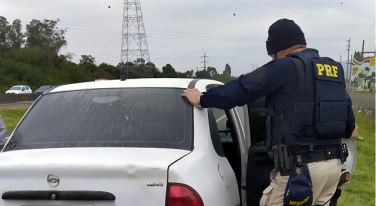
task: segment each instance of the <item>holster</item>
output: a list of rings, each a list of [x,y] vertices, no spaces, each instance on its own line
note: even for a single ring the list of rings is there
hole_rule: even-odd
[[[277,146],[273,146],[272,150],[275,169],[279,172],[280,172],[281,176],[286,176],[290,175],[291,169],[293,168],[294,160],[293,162],[293,157],[287,145],[275,145]]]
[[[347,146],[345,143],[342,143],[340,150],[340,158],[342,165],[345,161],[346,163],[346,160],[349,154]]]

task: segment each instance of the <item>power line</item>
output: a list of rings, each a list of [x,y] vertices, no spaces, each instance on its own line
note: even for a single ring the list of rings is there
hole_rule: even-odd
[[[82,45],[87,48],[92,48],[99,49],[104,50],[102,49],[112,52],[115,50],[112,48],[110,48],[94,44],[90,43],[87,43],[71,39],[69,39],[70,43],[71,41],[78,43],[80,45]],[[72,44],[68,43],[68,47],[69,46]]]
[[[148,32],[148,36],[152,35],[156,37],[161,37],[162,35],[166,35],[166,37],[171,37],[176,36],[183,37],[201,37],[222,38],[241,38],[250,39],[265,40],[265,35],[240,34],[228,34],[208,33],[196,32],[182,31],[184,32],[173,31],[149,30],[145,30]],[[82,27],[80,28],[68,28],[68,32],[71,31],[93,31],[102,34],[116,35],[120,33],[119,31],[108,31],[109,29],[118,30],[120,28],[109,27],[87,26],[82,25],[60,24],[61,25],[67,26]],[[332,41],[342,41],[342,39],[348,38],[348,35],[344,36],[308,36],[307,34],[306,38],[309,38],[313,40]],[[93,28],[97,28],[99,30],[93,29],[86,29],[83,27]],[[360,35],[356,36],[357,35],[352,35],[352,37],[361,37]]]
[[[368,31],[365,37],[363,38],[363,42],[359,44],[359,46],[357,48],[361,47],[367,37],[374,26],[375,24],[375,20],[372,25]]]
[[[348,30],[349,26],[352,28],[356,27],[361,29],[365,29],[360,27],[347,24],[341,22],[337,22],[330,19],[329,20],[324,18],[312,15],[306,13],[298,12],[295,10],[287,9],[283,9],[297,14],[302,14],[306,16],[313,17],[318,19],[322,19],[325,20],[325,23],[329,23],[327,22],[330,21],[334,23],[336,23],[336,25],[331,25],[332,27],[341,28],[339,29],[344,29]],[[278,11],[270,9],[270,8],[263,8],[261,9],[268,10],[275,12],[282,13],[280,10],[281,10],[281,7],[276,5],[267,3],[257,0],[254,1],[256,1],[263,4],[274,7],[278,7],[279,10]],[[253,6],[248,3],[237,0],[236,0],[237,2],[250,6],[254,7]],[[337,26],[337,24],[341,24],[346,25],[346,29],[345,27],[341,27]],[[356,30],[353,31],[356,32],[361,33]]]
[[[367,38],[368,35],[374,26],[375,25],[375,21],[374,21],[371,27],[367,33],[363,40]]]
[[[115,4],[115,3],[120,5],[121,4],[117,1],[112,1],[108,2],[103,0],[95,4],[92,3],[92,1],[88,1],[85,3],[80,3],[76,1],[65,2],[63,3],[70,4],[80,5],[87,6],[94,6],[103,7],[104,4],[110,4],[108,3]],[[306,13],[298,12],[294,10],[284,9],[286,10],[294,12],[292,13],[302,14],[311,17],[319,18],[320,19],[324,19],[326,24],[329,21],[335,23],[336,23],[335,27],[343,29],[345,28],[341,27],[336,26],[336,25],[341,24],[346,25],[346,30],[349,26],[353,27],[357,27],[357,25],[351,25],[341,22],[333,21],[332,19],[324,18],[318,16],[312,15],[310,15]],[[157,7],[163,7],[161,8],[168,7],[177,8],[175,7],[194,9],[196,10],[200,8],[209,8],[207,7],[200,7],[202,6],[196,7],[179,6],[168,4],[153,4],[156,5],[163,5]],[[229,10],[228,7],[224,8],[214,7],[216,8],[210,7],[210,9],[205,9],[206,12],[210,11],[225,10]],[[32,0],[35,1],[52,3],[56,3],[61,1],[57,1],[45,0]],[[275,6],[274,4],[269,4],[262,1],[255,1],[259,3],[259,4],[263,4],[268,6],[268,7],[272,6],[276,7]],[[281,13],[280,11],[273,10],[269,8],[263,8],[258,5],[254,5],[259,8],[267,10],[272,10],[270,11]],[[237,1],[240,3],[249,5],[251,5],[245,2]],[[103,5],[100,4],[100,2],[103,2]],[[309,1],[307,1],[311,3],[313,2]],[[280,9],[280,7],[277,8]]]
[[[144,29],[149,33],[151,32],[160,33],[167,33],[186,34],[196,34],[213,35],[217,35],[219,34],[209,33],[193,32],[183,31],[185,32],[169,31],[151,30]],[[105,30],[108,31],[108,29],[113,29],[118,30],[121,28],[107,27],[90,26],[78,25],[65,24],[61,24],[59,25],[72,26],[80,27],[99,28],[103,28],[104,30],[92,30],[80,28],[74,28],[72,29],[75,30],[79,30],[96,31],[103,31]],[[261,35],[243,34],[221,34],[219,35],[230,36],[243,36],[247,37],[252,36],[256,36],[265,37]],[[68,30],[73,28],[71,28],[68,27]]]
[[[230,34],[216,34],[194,33],[187,33],[185,36],[183,32],[176,32],[176,35],[174,32],[168,33],[169,32],[161,33],[148,32],[148,37],[163,38],[188,39],[192,39],[213,40],[218,40],[225,39],[223,40],[246,41],[265,41],[266,37],[262,35],[253,35],[253,36]],[[115,35],[120,35],[120,32],[114,32],[101,30],[81,29],[68,29],[68,32],[75,33],[80,33],[84,34],[88,33],[92,34]],[[311,41],[342,41],[349,36],[307,36],[305,37]],[[356,37],[355,35],[351,37]]]
[[[74,1],[68,2],[70,1],[64,1],[63,5],[64,4],[71,4],[76,5],[93,6],[102,7],[102,9],[104,5],[108,5],[110,3],[114,4],[118,4],[120,5],[118,1],[103,1],[103,4],[99,5],[101,4],[92,4],[92,1],[89,2],[91,3],[79,3],[83,1]],[[54,1],[52,0],[33,0],[33,2],[42,2],[43,4],[47,3],[56,5],[56,3],[60,3],[63,1],[59,0]]]
[[[368,18],[373,18],[374,20],[374,16],[367,16],[357,13],[350,12],[348,11],[344,11],[337,8],[331,7],[327,6],[329,5],[324,5],[319,3],[315,1],[306,0],[304,1],[319,5],[323,7],[329,8],[335,10],[346,13],[354,15],[358,17],[359,16],[365,17]]]

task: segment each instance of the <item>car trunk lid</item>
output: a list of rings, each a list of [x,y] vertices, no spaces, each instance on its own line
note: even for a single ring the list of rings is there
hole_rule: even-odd
[[[47,149],[12,151],[1,153],[0,158],[0,182],[1,180],[0,191],[3,196],[2,205],[22,205],[29,204],[31,199],[38,199],[32,201],[34,205],[42,205],[51,204],[58,200],[60,205],[164,205],[165,201],[169,166],[176,161],[190,152],[186,150],[146,148],[62,148],[60,149]]]

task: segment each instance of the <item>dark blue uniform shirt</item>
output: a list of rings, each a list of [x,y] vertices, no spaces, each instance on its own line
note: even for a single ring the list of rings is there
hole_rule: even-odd
[[[295,66],[293,62],[290,58],[282,58],[273,60],[252,72],[245,75],[240,76],[236,79],[231,81],[226,84],[210,89],[200,97],[200,103],[202,107],[213,107],[221,109],[230,109],[237,106],[241,106],[258,99],[261,97],[266,96],[266,101],[271,101],[276,108],[280,108],[287,105],[297,90],[297,74]],[[355,119],[351,105],[351,100],[348,96],[347,101],[348,118],[346,124],[346,133],[345,138],[349,138],[351,135],[355,127]],[[300,52],[315,52],[318,56],[318,51],[314,49],[306,49]]]

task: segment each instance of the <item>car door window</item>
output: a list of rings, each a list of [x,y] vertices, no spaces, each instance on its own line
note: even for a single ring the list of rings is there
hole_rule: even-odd
[[[213,146],[215,150],[218,155],[223,157],[224,155],[224,153],[221,140],[219,133],[218,127],[217,126],[215,117],[213,113],[213,109],[212,108],[208,108],[207,111],[208,111],[209,127],[210,132]]]
[[[267,108],[265,106],[265,97],[263,97],[253,102],[248,104],[248,109],[249,123],[251,142],[252,146],[261,146],[265,145],[266,131],[266,124],[265,124],[268,114]]]
[[[25,87],[22,87],[22,91],[25,91]]]
[[[213,108],[213,112],[218,129],[221,141],[222,142],[232,142],[232,139],[230,131],[228,124],[228,120],[229,121],[224,110]]]

